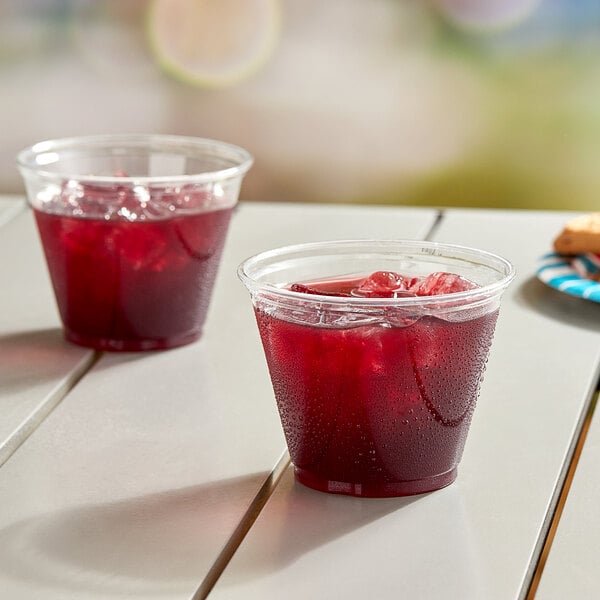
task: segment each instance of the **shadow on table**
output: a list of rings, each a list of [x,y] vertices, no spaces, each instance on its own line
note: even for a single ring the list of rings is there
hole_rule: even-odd
[[[121,597],[128,594],[146,597],[165,595],[191,596],[200,584],[248,507],[250,495],[259,491],[267,476],[265,472],[202,485],[122,500],[107,504],[92,504],[26,518],[0,530],[0,574],[3,581],[13,581],[16,589],[30,586],[46,598],[66,598],[85,593],[95,593],[107,598],[113,594]],[[297,559],[299,554],[338,538],[383,516],[415,502],[418,497],[399,499],[360,499],[327,495],[296,485],[292,502],[284,506],[285,527],[275,534],[266,547],[273,550],[272,564],[261,555],[253,560],[251,578]],[[295,539],[295,544],[285,544],[291,539]]]
[[[516,300],[541,313],[550,318],[561,321],[586,330],[600,331],[600,304],[569,295],[549,287],[533,276],[524,282],[516,291]]]
[[[204,351],[204,346],[201,340],[189,344],[169,349],[165,349],[141,351],[101,351],[102,359],[97,362],[94,367],[94,372],[100,372],[112,369],[116,366],[120,366],[138,363],[144,361],[150,361],[154,358],[164,355],[173,355],[190,353],[190,348],[195,347],[196,356]]]
[[[0,336],[0,377],[3,393],[8,394],[12,392],[63,376],[76,365],[86,350],[74,346],[64,341],[61,330],[57,327],[48,329],[19,332]]]
[[[478,541],[462,502],[462,497],[456,484],[437,492],[402,498],[355,498],[322,493],[307,488],[293,480],[292,473],[288,472],[265,508],[269,518],[260,517],[219,581],[215,591],[218,598],[267,597],[293,581],[293,598],[312,598],[321,590],[328,590],[332,597],[341,598],[369,595],[373,597],[413,597],[415,590],[408,587],[419,581],[419,597],[484,598],[483,584],[472,568],[480,562],[477,551]]]
[[[256,474],[160,493],[126,499],[107,504],[87,505],[27,518],[0,530],[0,574],[3,581],[13,581],[19,590],[25,584],[45,598],[68,598],[95,593],[104,598],[116,595],[120,598],[130,594],[144,597],[181,595],[191,597],[247,509],[250,497],[260,489],[268,473]]]
[[[390,514],[403,509],[427,496],[423,495],[391,498],[359,498],[316,491],[295,481],[291,466],[268,504],[269,518],[258,523],[255,530],[251,530],[252,540],[252,549],[259,552],[245,552],[236,557],[236,577],[252,579],[294,563],[312,550],[329,543]]]

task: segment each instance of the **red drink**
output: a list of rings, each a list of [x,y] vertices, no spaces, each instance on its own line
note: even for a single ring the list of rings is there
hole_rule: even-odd
[[[242,148],[216,140],[171,135],[113,134],[42,141],[20,151],[17,161],[26,186],[28,200],[34,211],[66,337],[69,341],[100,350],[134,351],[170,348],[194,341],[201,335],[232,211],[237,202],[243,177],[253,163],[251,155]]]
[[[72,342],[102,350],[142,350],[168,348],[188,343],[200,337],[232,210],[231,208],[186,214],[176,214],[170,218],[131,221],[120,219],[85,218],[34,210],[66,336]]]
[[[323,324],[323,319],[315,318],[313,324],[296,321],[295,312],[287,305],[281,311],[256,302],[255,311],[290,455],[299,481],[319,490],[363,496],[394,496],[420,493],[446,486],[455,479],[477,397],[498,313],[497,309],[470,319],[453,321],[427,315],[413,320],[394,317],[394,307],[387,308],[389,319],[371,324]],[[433,295],[475,289],[473,284],[455,276],[436,274],[427,278],[413,277],[395,281],[395,291],[376,277],[292,285],[289,289],[309,294],[376,297]]]

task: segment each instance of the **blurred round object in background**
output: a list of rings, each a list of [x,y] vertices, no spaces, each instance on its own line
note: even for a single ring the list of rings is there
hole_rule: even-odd
[[[164,70],[176,78],[190,84],[205,87],[219,87],[230,86],[255,73],[271,55],[279,34],[280,8],[277,0],[153,0],[148,12],[148,34],[154,55]]]
[[[519,25],[532,15],[540,4],[542,0],[434,0],[435,4],[446,18],[455,25],[461,28],[472,30],[495,30],[509,28]]]

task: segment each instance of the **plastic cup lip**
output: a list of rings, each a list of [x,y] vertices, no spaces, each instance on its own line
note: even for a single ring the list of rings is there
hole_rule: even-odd
[[[34,174],[39,177],[50,179],[75,180],[92,184],[116,184],[122,186],[130,185],[203,183],[223,180],[243,176],[250,168],[254,161],[252,155],[241,147],[222,141],[200,137],[160,134],[100,134],[95,135],[67,137],[41,141],[25,148],[17,154],[17,165],[23,175]],[[109,176],[44,169],[44,165],[60,162],[59,152],[68,150],[75,152],[89,148],[104,148],[109,150],[118,146],[144,148],[150,150],[179,152],[183,155],[192,156],[220,156],[229,160],[234,164],[230,167],[182,175],[150,176]]]
[[[349,239],[343,240],[304,243],[286,246],[264,251],[248,258],[239,265],[237,273],[239,278],[251,294],[262,294],[290,300],[301,300],[306,303],[321,304],[348,309],[417,307],[434,305],[438,308],[449,306],[471,305],[500,295],[516,276],[515,268],[509,260],[491,252],[461,245],[437,242],[414,240]],[[259,263],[297,253],[331,249],[336,247],[350,249],[360,246],[369,246],[373,251],[388,249],[402,250],[406,251],[424,249],[423,257],[434,255],[443,256],[450,253],[472,257],[471,264],[479,264],[494,263],[498,266],[497,271],[504,274],[497,281],[470,290],[431,296],[408,296],[392,298],[341,297],[293,291],[267,282],[259,282],[251,275],[251,269],[256,267]]]

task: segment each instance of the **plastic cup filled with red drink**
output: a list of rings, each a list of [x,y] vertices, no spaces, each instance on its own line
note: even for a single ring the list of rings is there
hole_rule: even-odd
[[[191,137],[156,135],[104,135],[40,142],[22,151],[18,157],[18,165],[25,182],[28,199],[34,213],[62,321],[66,339],[77,344],[101,350],[134,351],[171,348],[197,340],[201,335],[232,211],[237,202],[242,179],[253,162],[246,150],[222,142]]]
[[[455,481],[482,379],[503,293],[515,274],[509,261],[482,250],[432,242],[363,240],[311,243],[267,251],[248,259],[239,267],[239,276],[250,292],[286,440],[296,478],[305,485],[322,491],[359,496],[404,496],[436,490]]]

